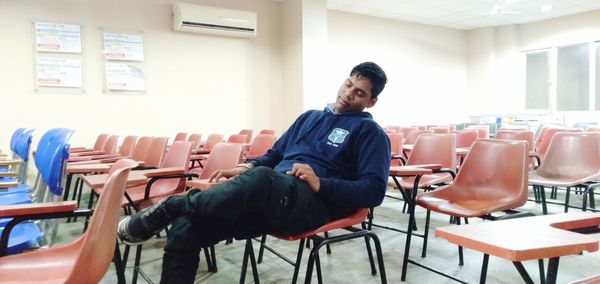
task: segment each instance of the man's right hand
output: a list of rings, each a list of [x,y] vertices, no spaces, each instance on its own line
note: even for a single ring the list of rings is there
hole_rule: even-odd
[[[226,178],[230,178],[238,175],[244,172],[249,170],[248,168],[239,166],[234,168],[226,170],[218,170],[212,173],[210,177],[209,178],[208,182],[211,183],[214,181],[218,181],[222,177]]]

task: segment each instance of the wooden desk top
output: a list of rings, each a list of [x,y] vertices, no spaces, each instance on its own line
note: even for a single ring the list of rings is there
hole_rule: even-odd
[[[599,247],[599,238],[594,236],[568,231],[570,229],[589,227],[600,225],[600,213],[578,212],[572,213],[557,214],[496,221],[490,221],[474,224],[436,228],[435,232],[436,236],[444,238],[450,242],[459,245],[491,255],[514,261],[518,261],[549,258],[580,253],[584,250],[590,252],[597,251]]]

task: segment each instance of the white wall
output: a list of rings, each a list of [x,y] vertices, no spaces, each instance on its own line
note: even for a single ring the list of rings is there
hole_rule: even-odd
[[[463,122],[467,119],[465,102],[467,90],[466,75],[466,32],[458,30],[389,20],[334,11],[328,11],[328,34],[329,50],[328,61],[324,62],[323,67],[328,69],[327,84],[320,93],[305,94],[321,101],[323,105],[328,102],[333,102],[338,89],[354,65],[364,61],[374,61],[387,72],[388,82],[375,107],[369,110],[381,125],[399,125],[432,124],[455,122]]]
[[[472,114],[514,114],[525,113],[525,65],[523,51],[539,49],[592,41],[600,40],[600,9],[590,12],[525,24],[472,30],[467,33],[468,51],[468,69],[469,95],[468,99],[469,107],[468,112]],[[565,112],[568,124],[578,121],[600,120],[599,112]]]
[[[0,148],[7,152],[9,137],[17,127],[37,127],[36,138],[47,128],[66,127],[76,129],[71,145],[91,145],[98,133],[150,135],[173,137],[178,131],[197,132],[207,135],[213,132],[230,134],[242,128],[260,129],[273,127],[280,118],[281,100],[281,59],[280,2],[260,0],[204,1],[187,0],[187,2],[237,9],[251,10],[258,13],[258,37],[250,39],[218,37],[172,31],[170,4],[175,0],[49,0],[45,1],[27,0],[20,1],[0,0],[0,33],[2,37],[2,56],[3,66],[0,70],[0,78],[3,126],[0,130]],[[83,29],[83,54],[73,57],[83,59],[84,93],[61,88],[35,92],[33,66],[35,56],[32,24],[33,20],[75,24],[80,24]],[[103,89],[102,28],[118,31],[143,31],[145,55],[144,68],[147,92],[143,94],[106,93]]]

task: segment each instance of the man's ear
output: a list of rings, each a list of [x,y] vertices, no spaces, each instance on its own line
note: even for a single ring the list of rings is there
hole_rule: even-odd
[[[369,108],[373,107],[376,103],[378,99],[377,97],[373,97],[375,98],[371,98],[369,103],[367,107]]]

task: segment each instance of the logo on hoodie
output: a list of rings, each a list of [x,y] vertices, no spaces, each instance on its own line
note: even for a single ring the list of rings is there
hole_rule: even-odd
[[[329,144],[337,147],[336,143],[337,144],[340,144],[344,142],[349,133],[349,131],[344,129],[338,128],[334,128],[330,134],[329,133],[328,140],[331,142],[327,144]]]

